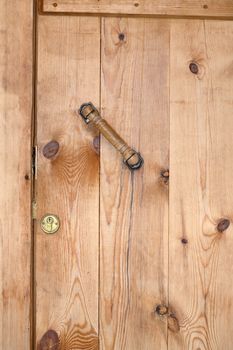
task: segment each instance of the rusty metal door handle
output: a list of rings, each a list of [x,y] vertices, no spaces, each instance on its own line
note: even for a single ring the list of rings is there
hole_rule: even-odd
[[[135,170],[140,168],[143,164],[143,159],[140,154],[130,147],[127,144],[117,133],[107,122],[106,120],[101,117],[98,111],[91,102],[82,104],[79,110],[79,113],[84,120],[86,124],[91,122],[115,148],[122,154],[124,162],[131,170]]]

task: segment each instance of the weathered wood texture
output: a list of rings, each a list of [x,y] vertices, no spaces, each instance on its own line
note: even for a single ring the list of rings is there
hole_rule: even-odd
[[[37,196],[38,213],[35,256],[36,260],[36,338],[38,350],[44,349],[45,344],[50,344],[50,348],[57,348],[55,344],[59,341],[59,349],[98,349],[98,266],[99,222],[99,157],[92,142],[96,135],[85,127],[81,118],[76,115],[75,110],[84,101],[92,100],[94,104],[99,105],[100,47],[100,20],[96,18],[58,17],[39,17],[38,68],[38,99],[37,134],[39,150],[38,165]],[[47,213],[52,213],[59,216],[62,225],[58,232],[52,235],[45,234],[40,227],[40,218]],[[59,150],[50,145],[43,149],[51,140],[59,142]]]
[[[200,0],[157,0],[159,1],[151,0],[126,0],[128,1],[120,0],[85,0],[87,1],[79,0],[42,0],[42,10],[46,12],[53,12],[58,13],[60,12],[94,14],[125,15],[161,16],[183,16],[214,17],[218,17],[233,18],[233,4],[232,0],[208,0],[204,1]]]
[[[156,305],[167,302],[167,278],[168,258],[167,254],[168,220],[168,187],[161,175],[161,171],[168,168],[169,124],[169,23],[165,21],[145,19],[118,19],[104,18],[102,22],[102,70],[101,97],[102,114],[127,142],[142,153],[146,165],[138,171],[132,172],[123,164],[116,150],[103,139],[101,143],[101,180],[100,191],[101,197],[100,218],[101,222],[100,269],[100,349],[110,350],[149,349],[166,349],[167,333],[166,319],[161,320],[155,312]]]
[[[197,349],[232,350],[233,284],[233,230],[231,225],[221,233],[217,230],[218,223],[224,218],[233,221],[233,185],[232,181],[233,167],[232,157],[233,151],[233,121],[232,117],[233,97],[233,23],[217,21],[175,21],[172,26],[171,34],[170,95],[171,106],[170,111],[171,129],[170,158],[170,183],[169,280],[169,300],[180,325],[180,334],[169,332],[169,349],[176,350],[187,349],[192,350]],[[193,75],[188,66],[192,60],[197,64],[198,72]],[[220,230],[228,226],[224,224]]]
[[[0,6],[0,164],[1,191],[0,202],[0,271],[1,275],[0,282],[0,346],[1,350],[18,349],[30,350],[30,280],[31,258],[31,213],[30,209],[31,197],[31,129],[32,95],[32,47],[33,31],[32,18],[33,10],[31,1],[17,2],[10,0],[2,0]]]

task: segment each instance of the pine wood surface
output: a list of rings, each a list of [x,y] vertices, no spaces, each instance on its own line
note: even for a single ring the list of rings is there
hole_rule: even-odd
[[[93,18],[88,21],[84,18],[72,17],[40,17],[39,22],[38,58],[37,137],[39,152],[38,162],[37,195],[38,216],[36,234],[35,264],[36,290],[36,344],[40,350],[47,344],[54,349],[98,349],[98,261],[99,239],[98,235],[99,219],[99,157],[93,143],[96,133],[87,129],[80,118],[76,115],[75,110],[84,101],[92,100],[95,105],[99,103],[100,50],[99,45],[100,26],[99,19]],[[40,218],[47,213],[51,213],[59,216],[61,223],[60,231],[51,235],[43,233],[40,227]],[[57,141],[59,145],[58,151],[52,158],[44,148],[50,141]]]
[[[31,213],[30,209],[31,197],[31,125],[32,101],[32,1],[26,0],[22,3],[9,0],[2,0],[0,8],[0,165],[1,190],[0,203],[0,327],[0,346],[1,350],[16,349],[30,350],[30,295],[31,245]]]
[[[0,14],[0,82],[1,142],[0,146],[2,193],[0,204],[1,213],[0,286],[0,349],[75,350],[85,349],[96,350],[198,350],[232,350],[232,220],[233,194],[232,176],[233,131],[232,118],[233,84],[232,75],[233,25],[231,21],[210,20],[55,16],[39,16],[38,30],[37,63],[38,72],[36,137],[39,151],[38,171],[35,190],[38,209],[33,244],[31,218],[31,151],[33,99],[33,2],[26,1],[15,4],[11,0],[2,2]],[[232,1],[189,2],[175,3],[163,2],[163,8],[156,2],[127,2],[119,9],[120,2],[100,3],[59,0],[56,7],[50,0],[44,0],[45,12],[125,14],[148,16],[160,15],[232,18]],[[100,110],[103,116],[131,146],[140,151],[145,161],[143,168],[133,173],[124,166],[116,150],[101,137],[100,148],[98,134],[94,128],[87,127],[75,111],[82,102],[92,101]],[[58,215],[61,222],[61,229],[52,236],[41,231],[40,220],[46,212]],[[34,334],[36,343],[31,343]]]
[[[232,154],[233,150],[233,121],[232,117],[233,85],[232,55],[233,51],[233,23],[220,21],[178,21],[173,23],[171,30],[170,89],[170,149],[169,252],[169,303],[175,310],[180,326],[180,334],[169,333],[169,350],[191,349],[232,350],[232,319],[233,311],[232,300],[233,296],[232,285],[233,233],[231,224],[226,230],[218,231],[219,224],[224,219],[232,222],[233,194],[233,185],[230,177],[233,172]],[[188,68],[190,61],[196,62],[198,69],[197,74],[192,74]]]
[[[212,20],[63,16],[39,16],[37,52],[37,97],[36,140],[39,152],[37,177],[35,191],[38,209],[33,242],[31,235],[31,143],[33,98],[32,51],[33,47],[32,4],[27,1],[17,4],[10,0],[2,4],[0,14],[1,52],[0,56],[1,166],[2,192],[0,203],[1,214],[0,285],[0,348],[4,350],[12,349],[63,350],[97,349],[108,350],[232,350],[232,248],[232,223],[233,191],[232,178],[233,129],[232,120],[233,82],[232,77],[233,25],[231,21]],[[147,2],[126,2],[123,11],[118,8],[120,2],[101,3],[58,0],[55,7],[49,0],[44,0],[44,11],[117,14],[158,15],[232,18],[232,1],[184,2],[168,9],[169,2],[163,2],[163,8],[156,2],[150,2],[154,7],[147,7]],[[141,152],[145,162],[143,168],[134,172],[129,171],[114,148],[104,139],[99,140],[97,131],[91,126],[87,127],[76,111],[80,104],[91,100],[100,110],[102,115],[132,147]],[[61,222],[60,230],[52,236],[41,231],[40,219],[47,213],[58,215]],[[32,332],[31,321],[33,313],[35,318],[35,343],[31,346]],[[34,309],[31,304],[33,297],[30,283],[34,284]],[[34,251],[34,273],[32,269],[32,247]]]
[[[59,349],[147,350],[156,349],[215,350],[224,349],[231,350],[232,285],[232,242],[231,233],[233,189],[231,184],[232,162],[232,51],[233,23],[228,21],[178,20],[139,18],[106,18],[63,16],[41,16],[39,21],[38,70],[38,128],[39,164],[37,186],[38,220],[48,211],[61,217],[61,228],[56,235],[44,235],[37,222],[36,243],[36,335],[38,350],[47,344]],[[118,153],[105,139],[101,138],[100,161],[97,133],[76,116],[75,109],[85,101],[92,101],[100,110],[102,115],[130,145],[141,152],[145,162],[143,168],[133,173],[124,166]]]
[[[125,15],[150,16],[175,16],[180,17],[184,16],[193,17],[213,17],[233,19],[233,4],[232,0],[208,0],[204,1],[200,0],[129,0],[126,1],[122,0],[77,0],[41,0],[41,9],[45,12],[57,13],[61,12],[66,13],[90,14]]]
[[[161,171],[168,168],[169,147],[169,22],[149,19],[118,19],[104,18],[102,22],[101,60],[102,64],[101,95],[102,114],[129,144],[142,153],[145,164],[140,170],[133,172],[123,165],[117,152],[103,138],[101,144],[100,201],[100,315],[100,349],[110,350],[127,349],[166,349],[167,325],[165,318],[162,322],[155,312],[156,305],[167,303],[168,235],[168,187],[161,175]]]

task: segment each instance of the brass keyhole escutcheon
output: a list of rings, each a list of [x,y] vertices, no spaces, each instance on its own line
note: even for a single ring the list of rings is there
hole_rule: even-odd
[[[46,214],[46,215],[42,217],[41,222],[41,227],[42,231],[48,234],[52,234],[57,232],[60,226],[60,222],[59,217],[53,214]]]

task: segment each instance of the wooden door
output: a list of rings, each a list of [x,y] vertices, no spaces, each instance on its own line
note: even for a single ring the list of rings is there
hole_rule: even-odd
[[[9,180],[1,188],[10,190],[10,200],[7,206],[1,201],[3,216],[12,218],[12,211],[16,211],[14,225],[7,225],[5,221],[0,222],[6,233],[15,232],[13,236],[2,234],[1,249],[8,252],[5,261],[0,253],[2,275],[1,330],[1,349],[79,350],[232,350],[233,314],[233,185],[231,180],[233,173],[233,4],[231,0],[186,1],[116,1],[42,0],[34,12],[34,32],[33,28],[31,3],[17,11],[5,4],[5,13],[9,11],[25,25],[18,28],[24,44],[19,62],[21,75],[18,85],[12,84],[11,68],[17,61],[8,59],[8,51],[4,51],[1,73],[5,82],[3,89],[7,94],[0,107],[6,117],[12,108],[19,126],[15,135],[18,158],[9,158],[7,152],[13,146],[2,128],[2,157]],[[85,124],[77,112],[81,104],[88,101],[92,102],[111,125],[131,146],[142,154],[145,163],[142,168],[131,172],[123,163],[119,154],[93,127]],[[44,215],[54,215],[60,221],[60,228],[53,234],[45,233],[42,228]],[[13,22],[7,22],[3,14],[3,35],[6,45],[10,48],[9,33],[13,35]],[[37,153],[33,178],[29,174],[31,138]],[[34,226],[31,230],[30,211],[31,196],[33,201]],[[35,114],[34,128],[30,120],[30,111],[33,106]],[[34,49],[34,79],[31,63]],[[34,45],[28,34],[34,33]],[[11,127],[3,117],[3,126]],[[22,153],[26,155],[22,162],[18,159]],[[15,202],[15,188],[20,194]],[[14,267],[11,262],[14,253],[16,261]],[[10,273],[5,275],[6,266],[10,267]],[[18,209],[23,197],[25,204]],[[23,124],[19,123],[24,114]]]

